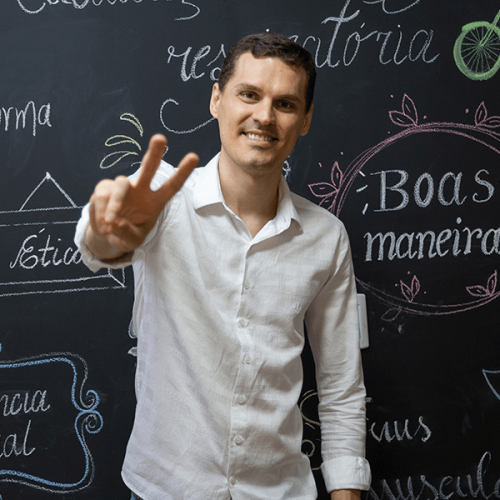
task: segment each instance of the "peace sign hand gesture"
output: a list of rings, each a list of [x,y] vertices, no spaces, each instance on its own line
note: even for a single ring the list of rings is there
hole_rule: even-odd
[[[141,171],[137,180],[131,182],[126,176],[120,176],[113,180],[106,179],[98,183],[90,200],[89,209],[90,223],[86,231],[86,237],[89,248],[100,260],[111,260],[122,256],[136,249],[141,245],[168,201],[178,192],[189,175],[198,164],[200,158],[194,153],[187,154],[179,164],[176,172],[157,191],[152,191],[150,187],[151,182],[160,164],[167,142],[163,135],[158,134],[151,138],[148,149],[143,159]]]

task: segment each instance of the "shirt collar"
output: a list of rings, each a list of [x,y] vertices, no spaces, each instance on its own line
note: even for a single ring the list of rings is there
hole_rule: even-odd
[[[197,210],[208,205],[219,204],[226,206],[220,187],[218,164],[220,154],[219,152],[204,168],[200,169],[200,173],[197,178],[193,194],[193,201],[194,209]],[[290,189],[284,177],[282,175],[279,186],[279,197],[277,214],[275,219],[281,225],[289,226],[294,219],[301,228],[301,223],[299,215],[293,203]]]

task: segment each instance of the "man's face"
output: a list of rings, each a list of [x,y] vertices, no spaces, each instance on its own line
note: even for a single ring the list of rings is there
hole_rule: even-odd
[[[280,172],[284,162],[292,151],[298,137],[308,132],[312,115],[312,108],[306,113],[306,92],[307,78],[304,70],[287,65],[277,58],[256,58],[250,53],[244,53],[239,57],[233,74],[221,92],[216,82],[214,86],[210,103],[210,112],[218,120],[221,140],[221,164],[229,168],[238,168],[253,176]]]

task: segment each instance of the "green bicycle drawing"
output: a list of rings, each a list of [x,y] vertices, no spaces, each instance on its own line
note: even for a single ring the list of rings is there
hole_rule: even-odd
[[[490,78],[497,72],[500,67],[500,29],[497,25],[500,19],[500,10],[492,23],[481,21],[474,22],[467,24],[462,28],[462,32],[458,37],[454,46],[454,58],[458,68],[464,75],[473,80],[486,80]]]

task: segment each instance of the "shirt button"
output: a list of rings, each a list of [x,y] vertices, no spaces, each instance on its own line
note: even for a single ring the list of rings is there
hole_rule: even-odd
[[[229,482],[231,485],[235,485],[236,481],[236,480],[234,476],[230,476],[229,481]]]
[[[252,359],[251,360],[251,356],[247,355],[244,358],[244,363],[246,364],[250,364]]]
[[[249,290],[250,288],[250,283],[247,281],[245,281],[244,284],[244,288],[245,290]]]
[[[242,436],[239,435],[234,438],[234,441],[236,445],[241,445],[243,443],[244,439]]]
[[[240,405],[244,405],[247,401],[247,399],[244,395],[240,395],[237,400]]]
[[[238,322],[238,326],[242,328],[243,328],[247,325],[247,321],[244,319],[240,319]]]

